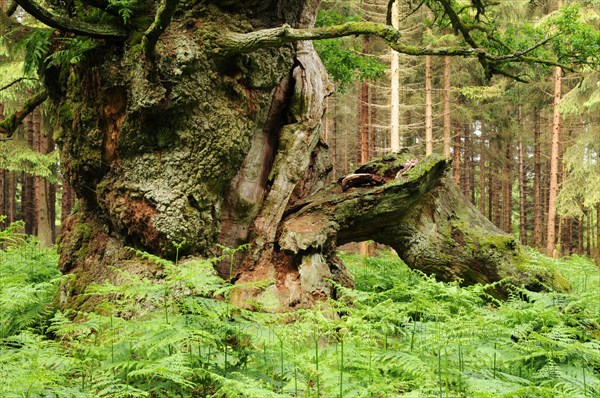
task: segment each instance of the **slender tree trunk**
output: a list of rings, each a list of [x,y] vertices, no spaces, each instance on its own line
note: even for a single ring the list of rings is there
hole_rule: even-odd
[[[429,155],[433,153],[433,126],[432,103],[432,83],[431,60],[431,56],[426,56],[425,59],[425,131],[426,151],[426,155]]]
[[[360,108],[360,116],[361,120],[359,126],[360,124],[360,163],[366,163],[369,159],[369,150],[370,146],[369,133],[369,88],[367,83],[364,81],[361,85]]]
[[[541,176],[542,169],[541,150],[540,112],[537,110],[534,111],[534,246],[540,250],[542,247],[542,214],[543,210]]]
[[[25,223],[25,233],[32,235],[35,235],[37,230],[36,221],[35,187],[35,178],[32,176],[22,172],[22,182],[21,205],[22,212],[21,213],[22,218]],[[29,114],[23,122],[27,143],[30,148],[34,148],[34,129],[33,116]]]
[[[556,200],[558,192],[558,184],[560,139],[560,116],[559,107],[561,98],[562,84],[562,68],[556,67],[554,71],[554,88],[553,111],[551,147],[550,170],[550,179],[548,199],[547,229],[546,244],[546,254],[549,256],[555,256],[560,254],[555,252],[556,246],[556,236],[555,232],[556,226]],[[562,7],[562,0],[558,0],[557,4],[557,8]]]
[[[508,233],[512,233],[512,186],[513,182],[512,173],[512,144],[511,142],[512,138],[509,138],[506,144],[504,162],[504,166],[502,182],[503,184],[502,190],[503,194],[503,230]]]
[[[582,216],[577,218],[577,254],[580,255],[584,255],[584,236],[585,220],[584,216]]]
[[[16,199],[16,176],[15,172],[11,171],[12,172],[8,172],[8,179],[7,177],[8,185],[8,210],[7,214],[8,222],[11,223],[15,221],[17,213],[16,204],[17,206]]]
[[[7,212],[7,180],[8,172],[4,170],[0,170],[0,216],[6,216]],[[0,229],[5,228],[8,224],[6,219],[0,222]]]
[[[599,268],[600,266],[600,204],[599,202],[596,206],[596,264]]]
[[[338,153],[337,143],[338,137],[338,102],[337,95],[333,94],[331,100],[333,112],[333,128],[331,134],[331,149],[332,171],[332,179],[335,180],[338,174],[338,163],[337,159]]]
[[[470,183],[471,179],[470,174],[471,170],[470,161],[471,154],[470,153],[471,148],[470,141],[470,129],[468,125],[464,125],[461,129],[463,136],[463,145],[461,171],[461,183],[460,185],[465,196],[465,197],[470,198]]]
[[[394,50],[391,50],[391,88],[390,103],[391,107],[390,116],[390,145],[392,153],[396,153],[400,151],[400,130],[399,126],[400,118],[400,66],[399,53]],[[398,1],[395,1],[392,7],[392,25],[398,30],[399,15],[398,10]]]
[[[461,130],[459,125],[456,120],[454,123],[454,135],[453,158],[453,176],[456,183],[460,186],[461,182],[461,133],[460,135]]]
[[[519,166],[519,231],[521,243],[528,245],[527,232],[527,213],[526,209],[527,205],[526,194],[526,182],[525,159],[523,146],[523,142],[522,138],[519,138],[518,148]]]
[[[443,119],[444,141],[444,148],[443,152],[445,157],[449,159],[451,155],[450,151],[451,139],[451,124],[450,111],[451,113],[450,104],[450,92],[451,58],[447,55],[444,59],[444,108]]]
[[[591,246],[592,224],[592,219],[591,221],[592,213],[590,209],[586,209],[585,212],[585,218],[586,222],[585,231],[586,232],[585,237],[585,253],[587,256],[591,256],[592,252]]]
[[[479,177],[480,201],[480,210],[481,214],[485,215],[486,205],[485,207],[486,197],[486,143],[485,136],[482,130],[480,138],[480,173]]]
[[[36,177],[36,205],[37,209],[36,214],[37,234],[39,241],[45,245],[49,246],[54,243],[53,237],[54,237],[55,222],[52,209],[54,205],[55,198],[52,194],[52,187],[48,180],[40,177]],[[38,111],[34,115],[34,130],[36,130],[36,151],[43,154],[49,154],[53,149],[53,142],[48,132],[44,131],[42,116]]]

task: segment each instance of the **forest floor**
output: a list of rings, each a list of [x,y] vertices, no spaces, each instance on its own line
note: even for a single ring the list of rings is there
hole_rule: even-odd
[[[570,279],[571,293],[535,292],[513,287],[507,301],[498,301],[486,293],[486,286],[459,287],[458,283],[443,283],[410,269],[388,251],[380,251],[375,258],[341,253],[355,278],[356,289],[337,288],[337,299],[324,302],[317,308],[282,314],[250,312],[231,306],[226,299],[234,288],[214,275],[212,261],[182,261],[176,264],[141,253],[164,267],[165,277],[160,283],[123,274],[123,285],[90,286],[89,293],[105,299],[95,313],[65,313],[56,309],[66,277],[59,274],[55,250],[41,249],[32,238],[21,237],[9,230],[0,232],[0,389],[0,397],[416,397],[600,397],[600,270],[587,258],[575,256],[554,261],[530,250],[533,266],[554,268]]]

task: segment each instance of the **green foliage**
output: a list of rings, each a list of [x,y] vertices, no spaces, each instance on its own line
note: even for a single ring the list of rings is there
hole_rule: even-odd
[[[108,0],[108,9],[116,11],[122,19],[125,24],[127,24],[133,16],[135,10],[138,5],[138,0]]]
[[[18,44],[18,48],[24,49],[25,53],[23,63],[23,73],[27,76],[35,76],[45,58],[46,58],[50,45],[50,37],[52,33],[52,30],[40,29],[32,29]]]
[[[314,42],[315,48],[317,49],[327,71],[335,82],[339,91],[343,92],[346,88],[356,80],[373,80],[383,76],[387,67],[377,58],[370,56],[361,53],[360,42],[351,38],[342,38],[323,40]],[[347,22],[360,20],[359,16],[354,14],[342,13],[335,10],[321,10],[318,15],[316,26],[327,26]]]
[[[73,38],[68,38],[62,39],[62,50],[55,51],[45,59],[49,66],[67,66],[79,63],[82,59],[83,55],[96,47],[96,42],[90,38],[77,37]]]
[[[56,252],[40,247],[34,238],[22,235],[18,232],[24,228],[22,222],[12,223],[6,230],[0,232],[0,339],[15,335],[26,329],[39,330],[40,324],[47,315],[48,304],[55,292],[60,275],[56,267]]]
[[[17,143],[11,141],[9,142],[0,142],[0,169],[11,171],[22,171],[29,174],[45,178],[52,183],[57,183],[56,170],[58,162],[58,151],[53,151],[48,154],[43,154],[35,151],[27,147],[23,147]]]
[[[594,208],[600,201],[600,166],[598,159],[600,152],[600,144],[595,130],[589,129],[588,131],[581,134],[572,146],[566,149],[563,160],[568,171],[567,177],[562,183],[557,199],[557,211],[561,214],[568,216],[583,216],[585,210]]]
[[[27,313],[30,321],[13,328],[0,343],[0,396],[130,397],[372,397],[591,397],[600,394],[600,378],[596,369],[600,366],[600,274],[588,259],[575,257],[556,262],[531,251],[532,266],[553,268],[571,276],[572,294],[537,293],[515,288],[507,302],[498,302],[486,294],[484,286],[459,287],[457,283],[445,284],[410,269],[389,252],[373,258],[341,254],[356,279],[356,290],[337,286],[338,299],[323,303],[323,307],[282,314],[251,313],[229,305],[223,295],[233,287],[214,275],[214,261],[184,259],[176,264],[138,251],[141,261],[154,261],[162,268],[163,278],[158,282],[118,271],[118,284],[91,285],[88,294],[105,298],[95,313]],[[55,259],[49,252],[34,258],[27,252],[33,243],[16,233],[17,225],[2,233],[2,241],[17,253],[29,260],[36,259],[36,265],[6,268],[12,279],[27,280],[20,284],[49,284],[53,287],[37,301],[42,307],[50,302],[58,272],[46,263]]]

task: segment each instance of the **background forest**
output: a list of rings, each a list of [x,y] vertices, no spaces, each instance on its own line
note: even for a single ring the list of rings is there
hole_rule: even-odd
[[[225,249],[223,257],[204,260],[179,259],[182,242],[173,242],[177,254],[173,262],[137,250],[135,254],[161,269],[162,284],[122,271],[120,286],[91,284],[85,294],[98,304],[96,312],[58,310],[67,278],[58,271],[55,244],[60,244],[60,227],[77,206],[73,190],[62,175],[53,137],[61,135],[44,105],[29,114],[10,140],[0,141],[0,272],[0,397],[528,397],[599,397],[600,391],[600,70],[586,65],[588,59],[600,57],[600,50],[591,48],[575,72],[550,65],[522,65],[515,75],[486,78],[474,58],[411,56],[392,52],[380,39],[361,36],[315,42],[336,89],[329,99],[323,130],[333,168],[329,177],[332,182],[371,159],[406,148],[420,158],[433,152],[453,159],[454,177],[468,199],[499,228],[515,235],[523,243],[534,268],[550,269],[566,277],[556,284],[570,287],[570,292],[535,292],[512,286],[505,302],[490,296],[490,286],[474,285],[466,288],[411,270],[387,249],[366,241],[340,255],[356,281],[356,290],[336,285],[338,296],[308,310],[282,314],[251,313],[227,302],[235,287],[214,274],[214,264],[232,260],[238,249]],[[486,15],[503,34],[503,44],[521,48],[519,29],[543,30],[544,23],[561,18],[566,26],[583,15],[588,37],[599,34],[600,4],[599,0],[506,0]],[[34,66],[46,52],[44,39],[32,35],[16,50],[0,39],[0,118],[12,114],[39,84]],[[439,26],[420,1],[394,2],[392,24],[414,45],[452,43],[451,27]],[[389,3],[384,0],[323,1],[318,26],[357,20],[385,22]],[[89,45],[87,39],[76,39],[46,62],[77,64]],[[559,54],[578,44],[558,41],[554,50]],[[31,18],[17,7],[18,19]],[[3,10],[14,3],[0,0]]]

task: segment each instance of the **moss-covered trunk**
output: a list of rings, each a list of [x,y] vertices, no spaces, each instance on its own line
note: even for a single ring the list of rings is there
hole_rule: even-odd
[[[327,148],[321,137],[321,121],[330,87],[323,66],[309,41],[240,54],[219,52],[216,38],[225,30],[244,32],[289,24],[295,27],[312,27],[319,1],[307,0],[201,2],[182,6],[160,38],[151,57],[145,56],[139,35],[133,35],[124,43],[108,42],[88,54],[83,62],[66,68],[48,68],[44,78],[56,110],[59,129],[55,138],[60,147],[62,171],[77,193],[79,206],[64,224],[59,247],[63,272],[77,275],[64,292],[65,306],[82,306],[88,296],[81,295],[87,284],[115,277],[114,267],[150,276],[160,274],[160,269],[139,263],[127,246],[172,259],[179,244],[183,255],[210,256],[221,254],[218,245],[233,247],[248,243],[250,248],[237,255],[232,276],[238,286],[232,297],[239,304],[275,310],[310,305],[314,300],[333,294],[330,279],[349,286],[353,282],[334,253],[337,243],[370,238],[377,230],[377,240],[392,245],[411,265],[449,277],[460,277],[470,281],[492,281],[503,275],[493,257],[492,242],[461,242],[461,233],[471,236],[460,224],[428,214],[441,205],[443,217],[450,217],[461,198],[446,202],[436,201],[435,191],[443,188],[445,161],[435,161],[413,180],[396,180],[377,188],[349,188],[353,184],[364,184],[360,178],[348,180],[335,212],[309,213],[316,201],[341,189],[339,185],[317,193],[328,171]],[[460,256],[466,248],[491,258],[472,265],[467,271],[453,266],[452,256]],[[435,250],[418,251],[437,240],[448,241],[444,259],[437,258]],[[402,236],[413,234],[419,239],[391,239],[388,234]],[[513,241],[502,234],[497,250]],[[229,264],[217,268],[224,277],[229,277]],[[405,224],[389,224],[390,213]],[[374,183],[388,182],[390,175],[386,174]],[[485,268],[477,275],[470,272],[475,266]],[[246,282],[267,281],[259,288]],[[311,242],[302,244],[302,232]],[[488,225],[474,232],[485,234]]]
[[[124,43],[108,42],[90,53],[83,62],[67,69],[49,68],[45,74],[60,126],[56,139],[61,149],[61,165],[63,172],[76,191],[79,202],[77,210],[64,225],[60,247],[62,271],[78,276],[65,297],[69,303],[82,292],[88,283],[113,276],[112,266],[150,274],[157,270],[143,270],[126,247],[133,247],[166,257],[174,257],[175,245],[183,242],[182,254],[208,256],[219,254],[217,244],[234,247],[251,241],[251,247],[239,261],[237,275],[244,269],[262,269],[266,275],[273,277],[274,236],[288,204],[314,191],[325,172],[324,147],[319,133],[325,100],[330,93],[330,86],[321,62],[310,42],[302,42],[225,57],[214,50],[214,39],[225,30],[244,32],[289,24],[295,27],[310,27],[314,22],[319,1],[265,0],[249,2],[203,2],[182,7],[160,39],[153,57],[144,57],[139,36],[133,36]]]

